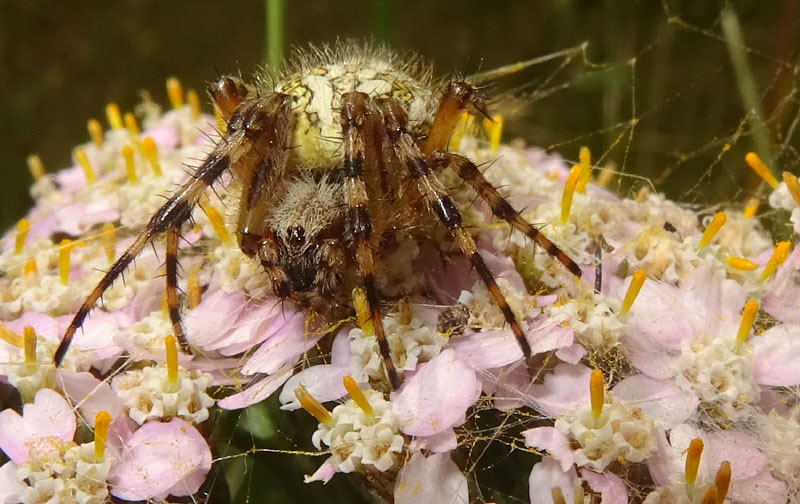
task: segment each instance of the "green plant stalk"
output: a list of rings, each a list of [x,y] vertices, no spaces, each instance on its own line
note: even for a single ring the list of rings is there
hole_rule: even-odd
[[[266,0],[266,24],[267,28],[266,47],[265,51],[266,57],[266,65],[271,68],[277,68],[281,66],[283,61],[283,48],[284,0]]]

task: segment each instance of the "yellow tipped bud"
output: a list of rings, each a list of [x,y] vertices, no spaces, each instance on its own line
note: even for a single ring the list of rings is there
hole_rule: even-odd
[[[743,211],[744,216],[747,220],[755,216],[758,210],[760,203],[757,198],[752,198],[748,200],[748,201]]]
[[[333,418],[325,407],[310,395],[302,384],[295,389],[295,395],[300,403],[301,407],[317,419],[319,423],[331,426],[334,424]]]
[[[27,157],[27,165],[29,170],[35,182],[39,180],[46,174],[43,163],[40,157],[36,154],[32,154]]]
[[[635,272],[633,276],[630,284],[627,290],[620,309],[620,314],[624,315],[628,312],[639,293],[646,279],[646,273],[641,269]]]
[[[94,434],[94,440],[95,460],[102,460],[104,456],[108,431],[109,426],[112,420],[110,413],[106,411],[99,411],[95,417]]]
[[[103,226],[101,236],[103,248],[108,262],[113,263],[116,256],[116,229],[112,223],[105,223]]]
[[[751,299],[746,302],[742,314],[740,325],[738,330],[735,349],[737,353],[741,348],[750,332],[759,309],[759,305],[757,301]]]
[[[595,419],[599,418],[602,412],[604,401],[604,385],[603,372],[596,368],[592,373],[590,379],[590,399],[592,414]]]
[[[491,120],[487,118],[482,121],[482,125],[490,142],[490,149],[493,153],[497,152],[501,140],[504,121],[502,115],[494,115]]]
[[[155,175],[160,176],[162,175],[162,171],[159,160],[158,155],[157,147],[153,138],[149,137],[145,137],[142,142],[144,154],[151,166]]]
[[[178,366],[177,347],[176,338],[172,335],[166,335],[165,340],[166,362],[168,382],[170,386],[178,386]]]
[[[103,146],[104,140],[104,132],[102,126],[98,120],[94,119],[90,119],[87,123],[87,129],[90,137],[95,146],[99,148]]]
[[[796,176],[788,172],[783,172],[782,177],[790,193],[796,204],[800,207],[800,185]]]
[[[710,486],[705,490],[699,504],[715,504],[717,501],[717,494],[716,487]]]
[[[23,277],[27,277],[31,275],[35,275],[37,272],[37,267],[35,259],[29,259],[25,264],[23,268]]]
[[[692,487],[695,483],[698,472],[701,455],[704,447],[703,442],[700,438],[696,438],[691,441],[687,451],[687,455],[685,465],[685,481],[688,487]]]
[[[123,129],[123,124],[122,117],[118,105],[114,103],[109,103],[105,109],[107,120],[109,124],[112,129]]]
[[[449,150],[458,150],[460,142],[464,135],[472,130],[474,123],[474,116],[467,111],[463,111],[460,116],[457,124],[450,139]]]
[[[14,254],[17,255],[21,253],[24,247],[25,242],[30,228],[30,222],[26,218],[22,218],[17,222],[16,227],[15,246],[14,250]]]
[[[704,231],[698,245],[699,249],[705,248],[710,242],[727,220],[727,215],[723,212],[717,212],[714,216]]]
[[[139,182],[136,173],[135,168],[134,149],[129,145],[124,145],[121,150],[122,155],[124,159],[128,181],[131,185],[135,185]]]
[[[66,285],[69,281],[70,263],[70,257],[71,251],[74,246],[73,242],[68,239],[64,239],[59,243],[58,264],[58,268],[60,280],[62,284]]]
[[[589,148],[584,146],[580,148],[579,155],[579,165],[581,169],[580,177],[575,191],[579,193],[584,193],[587,184],[591,175],[591,154]]]
[[[25,326],[23,330],[24,354],[25,364],[35,364],[37,361],[36,355],[37,339],[35,331],[32,326]]]
[[[190,272],[187,281],[187,290],[188,304],[190,309],[193,309],[200,304],[201,298],[201,289],[198,276],[198,268],[193,268]]]
[[[374,334],[370,311],[365,292],[362,288],[357,287],[353,289],[352,296],[359,326],[360,326],[365,336],[371,336]]]
[[[778,181],[767,166],[763,162],[757,154],[753,152],[750,152],[745,156],[745,160],[752,170],[774,189],[778,186]]]
[[[715,478],[716,499],[715,504],[722,504],[726,498],[730,485],[732,473],[729,461],[722,461]]]
[[[219,212],[207,201],[200,201],[200,206],[206,215],[214,230],[222,243],[227,245],[231,243],[231,238],[229,233]]]
[[[171,105],[173,109],[179,109],[183,104],[183,89],[179,79],[173,77],[169,77],[166,82],[166,87],[169,100]]]
[[[561,202],[561,218],[560,220],[561,224],[565,224],[570,216],[572,202],[574,193],[580,176],[581,170],[580,166],[573,166],[568,176],[563,190]]]
[[[727,265],[731,268],[744,271],[753,271],[757,269],[758,265],[752,261],[746,258],[729,256],[726,259]]]
[[[126,128],[132,136],[137,138],[140,133],[139,127],[134,115],[127,111],[124,115],[124,123]]]
[[[87,181],[89,185],[93,184],[95,180],[95,176],[94,171],[86,155],[85,151],[81,149],[77,149],[75,152],[75,156],[76,160],[81,167],[83,171]]]
[[[789,253],[791,245],[790,241],[783,241],[777,243],[772,255],[761,274],[760,279],[764,281],[775,272],[775,271],[786,259]]]
[[[197,121],[200,117],[201,113],[201,109],[200,100],[198,95],[193,89],[189,89],[187,93],[187,101],[190,107],[192,120]]]
[[[0,340],[5,341],[5,342],[18,348],[24,348],[25,343],[24,341],[24,337],[19,335],[8,329],[0,325]]]
[[[362,411],[368,416],[373,416],[373,409],[362,391],[354,379],[350,375],[343,377],[343,382],[344,386],[351,398]]]
[[[551,489],[551,498],[554,504],[566,504],[566,501],[563,495],[561,488],[556,486]]]

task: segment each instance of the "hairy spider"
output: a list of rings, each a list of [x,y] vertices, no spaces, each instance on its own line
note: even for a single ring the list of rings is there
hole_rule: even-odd
[[[280,298],[308,304],[315,299],[333,304],[354,286],[363,287],[385,370],[392,388],[400,386],[382,324],[380,294],[374,277],[375,263],[384,257],[384,248],[400,239],[422,239],[418,234],[437,218],[475,269],[504,315],[528,361],[532,353],[527,339],[469,233],[462,227],[462,216],[436,173],[452,169],[487,202],[494,215],[535,241],[577,277],[582,273],[577,264],[526,220],[491,185],[472,161],[446,149],[461,113],[468,108],[487,116],[484,101],[477,88],[465,81],[433,82],[429,69],[415,61],[403,62],[387,51],[350,44],[333,49],[313,50],[302,55],[284,77],[247,86],[235,77],[221,77],[208,92],[228,126],[210,154],[149,221],[148,225],[112,266],[75,314],[54,357],[60,365],[74,334],[96,302],[149,243],[166,232],[166,290],[170,319],[177,339],[187,348],[181,321],[177,288],[178,244],[181,228],[206,190],[228,171],[240,189],[236,235],[243,254],[259,261],[270,278],[273,291]]]

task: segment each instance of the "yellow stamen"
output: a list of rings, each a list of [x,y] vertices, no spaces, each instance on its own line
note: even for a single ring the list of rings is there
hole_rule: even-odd
[[[754,321],[759,309],[759,305],[757,301],[751,299],[746,302],[743,310],[740,324],[737,335],[735,350],[738,353],[742,347],[753,326]]]
[[[357,321],[365,336],[369,337],[373,335],[373,326],[370,311],[365,292],[362,288],[357,287],[352,290],[352,295],[355,311],[356,309]]]
[[[587,184],[590,179],[591,173],[591,154],[589,148],[584,146],[580,148],[579,155],[579,165],[581,169],[580,177],[575,191],[579,193],[584,193]]]
[[[105,223],[102,229],[101,236],[103,248],[108,262],[113,263],[116,256],[116,229],[114,225],[110,223]]]
[[[797,177],[790,173],[785,171],[782,173],[782,177],[786,185],[796,204],[800,207],[800,185],[798,181]]]
[[[34,181],[38,181],[46,174],[43,163],[40,157],[35,154],[33,154],[27,157],[27,165],[30,172],[34,180]]]
[[[330,426],[334,426],[334,422],[332,417],[326,408],[309,394],[302,384],[295,389],[295,395],[300,403],[301,407],[317,419],[319,423]]]
[[[462,137],[473,129],[474,122],[474,116],[467,111],[463,111],[453,132],[449,145],[449,150],[458,150]]]
[[[102,460],[104,456],[108,430],[108,428],[112,420],[112,418],[109,412],[103,410],[97,413],[95,418],[94,433],[94,442],[95,460]]]
[[[21,253],[24,247],[25,242],[30,228],[30,222],[26,218],[22,218],[17,222],[16,227],[15,246],[14,250],[14,254],[17,255]]]
[[[149,137],[145,137],[142,142],[144,154],[151,166],[153,171],[156,176],[161,176],[162,172],[159,161],[157,147],[153,138]]]
[[[140,130],[134,115],[127,111],[124,115],[124,123],[127,129],[133,138],[137,138],[140,133]]]
[[[202,201],[201,199],[200,206],[205,213],[215,232],[222,243],[227,245],[231,243],[230,235],[219,212],[207,201]]]
[[[705,248],[711,241],[725,223],[727,219],[725,212],[717,212],[714,216],[706,228],[699,242],[698,246],[699,250]]]
[[[760,280],[764,281],[775,272],[775,270],[787,259],[791,245],[790,241],[783,241],[777,243],[771,257],[761,273]]]
[[[628,312],[639,293],[647,277],[645,271],[641,269],[635,272],[633,276],[630,284],[627,290],[620,309],[620,314],[624,315]]]
[[[72,241],[68,239],[64,239],[59,243],[58,264],[58,268],[60,280],[62,284],[66,285],[69,281],[70,263],[70,254],[74,245]]]
[[[197,121],[200,117],[201,113],[201,109],[200,100],[198,95],[193,89],[189,89],[187,93],[187,101],[190,107],[192,120]]]
[[[590,399],[592,414],[595,420],[599,418],[602,412],[604,401],[604,385],[603,372],[596,368],[592,373],[590,379]]]
[[[573,166],[568,176],[563,190],[561,202],[561,218],[560,220],[561,224],[565,224],[570,216],[572,202],[574,193],[580,176],[581,170],[580,166]]]
[[[177,347],[176,338],[172,335],[167,335],[165,338],[167,376],[169,385],[174,386],[178,384],[178,366]]]
[[[25,264],[23,268],[23,277],[27,277],[33,274],[34,276],[37,272],[37,267],[35,259],[29,259]]]
[[[398,321],[401,325],[408,325],[412,322],[413,315],[408,299],[402,298],[398,303],[397,307]]]
[[[715,504],[722,504],[726,497],[730,486],[731,478],[731,466],[729,461],[723,461],[720,466],[716,475],[715,479],[716,499]]]
[[[563,495],[561,488],[556,486],[551,489],[551,498],[554,504],[566,504],[566,501]]]
[[[584,504],[585,498],[584,490],[580,483],[577,483],[573,489],[573,504]]]
[[[25,364],[34,364],[37,362],[36,355],[37,337],[34,328],[31,326],[25,326],[23,330],[24,352]]]
[[[607,187],[616,174],[615,169],[615,165],[612,163],[607,163],[603,169],[600,172],[596,181],[596,185],[600,187]]]
[[[4,341],[9,344],[19,348],[24,348],[24,337],[0,325],[0,340]]]
[[[182,86],[179,80],[175,77],[171,77],[167,79],[166,84],[167,92],[170,103],[173,109],[179,109],[183,104],[183,91]]]
[[[227,124],[220,112],[218,108],[215,105],[214,110],[214,114],[217,128],[220,133],[225,133],[227,129]]]
[[[752,261],[746,258],[729,256],[725,259],[728,266],[734,269],[745,271],[753,271],[757,269],[758,265]]]
[[[778,186],[778,181],[767,166],[763,162],[757,154],[753,152],[750,152],[745,156],[745,160],[752,170],[774,189]]]
[[[120,110],[117,104],[113,103],[109,103],[105,109],[107,119],[109,124],[112,129],[123,129],[123,123],[121,115]]]
[[[362,391],[354,379],[350,375],[343,377],[343,382],[344,386],[351,398],[362,411],[368,416],[373,416],[373,409]]]
[[[745,218],[749,219],[756,215],[759,207],[760,201],[756,198],[751,198],[747,203],[743,212]]]
[[[705,491],[699,504],[715,504],[718,498],[716,488],[713,486],[709,486]]]
[[[128,181],[131,185],[135,185],[139,182],[136,173],[135,168],[134,149],[129,145],[124,145],[121,150],[122,155],[124,159]]]
[[[95,146],[99,148],[103,146],[104,140],[104,134],[102,126],[98,120],[94,119],[90,119],[87,123],[87,129],[90,137]]]
[[[190,271],[187,283],[187,290],[188,304],[190,309],[193,309],[200,304],[201,298],[201,289],[198,276],[198,268],[194,268]]]
[[[87,181],[89,185],[93,184],[95,180],[95,176],[94,171],[83,149],[76,149],[75,154],[76,160],[81,167],[83,171]]]
[[[687,451],[687,455],[685,465],[685,481],[688,487],[692,487],[695,483],[698,471],[701,455],[704,447],[703,442],[700,438],[696,438],[691,441]]]
[[[501,140],[504,121],[502,115],[496,114],[498,115],[493,116],[491,120],[487,118],[482,121],[482,125],[490,142],[490,149],[493,153],[497,152]]]

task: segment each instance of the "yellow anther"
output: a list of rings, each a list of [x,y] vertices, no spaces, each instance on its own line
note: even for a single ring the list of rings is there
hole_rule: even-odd
[[[599,173],[596,181],[596,185],[600,187],[607,187],[616,174],[615,169],[615,165],[609,162],[605,166]]]
[[[225,133],[227,129],[227,124],[220,112],[218,108],[215,105],[214,109],[215,123],[216,121],[217,128],[220,133]]]
[[[135,165],[134,152],[133,148],[129,145],[124,145],[121,150],[122,155],[124,159],[127,176],[129,184],[134,185],[138,184],[138,179],[136,174]]]
[[[87,123],[87,129],[90,137],[95,146],[99,148],[103,146],[104,140],[104,132],[101,123],[95,119],[90,119]]]
[[[700,438],[696,438],[691,441],[687,451],[685,466],[685,481],[688,487],[692,487],[696,481],[701,455],[704,447],[703,442]]]
[[[69,281],[70,263],[70,257],[71,251],[75,244],[69,239],[64,239],[59,243],[58,261],[58,268],[60,280],[62,284],[66,285]]]
[[[343,382],[344,386],[351,398],[362,411],[368,416],[373,416],[373,410],[369,402],[356,382],[350,375],[343,377]]]
[[[587,184],[590,179],[591,173],[591,154],[589,148],[584,146],[580,148],[579,155],[579,165],[581,169],[580,177],[575,191],[579,193],[584,193]]]
[[[760,278],[761,281],[765,281],[770,276],[774,273],[778,266],[780,266],[787,258],[790,250],[791,244],[789,241],[783,241],[777,243],[772,255],[762,271]]]
[[[774,189],[778,186],[778,181],[769,169],[755,152],[750,152],[745,156],[745,160],[752,170]]]
[[[37,337],[34,328],[31,326],[25,326],[23,330],[24,352],[25,364],[34,364],[37,362],[36,355]]]
[[[620,314],[624,315],[628,312],[639,293],[646,279],[646,273],[641,269],[634,273],[630,284],[627,290],[620,309]]]
[[[111,223],[105,223],[102,228],[101,236],[102,244],[108,263],[113,263],[116,257],[116,227]]]
[[[31,275],[36,275],[37,271],[37,266],[34,258],[28,260],[25,264],[23,268],[23,277],[27,277]]]
[[[705,248],[711,241],[725,223],[727,219],[725,212],[717,212],[714,216],[704,231],[698,245],[699,249]]]
[[[144,154],[150,164],[155,175],[159,178],[162,174],[162,170],[159,161],[157,147],[152,137],[145,137],[142,142]]]
[[[563,495],[561,488],[555,485],[551,490],[551,498],[554,504],[566,504],[566,501]]]
[[[0,340],[5,341],[5,342],[18,348],[24,348],[24,337],[0,325]]]
[[[573,504],[584,504],[585,498],[584,490],[580,483],[577,483],[573,489]]]
[[[139,127],[134,115],[127,111],[124,115],[124,123],[127,130],[128,130],[132,137],[137,138],[140,133]]]
[[[493,153],[497,152],[501,140],[504,121],[502,115],[498,114],[491,119],[486,118],[482,121],[482,125],[490,142],[490,149]]]
[[[178,363],[176,338],[172,335],[167,335],[165,339],[166,365],[167,369],[167,380],[170,388],[175,388],[179,385],[178,380]]]
[[[231,238],[229,233],[219,212],[207,201],[201,201],[200,206],[205,213],[215,232],[222,243],[227,245],[231,243]]]
[[[580,176],[581,170],[580,166],[573,166],[568,176],[563,190],[561,202],[561,218],[560,220],[561,224],[565,224],[570,216],[572,202],[574,193]]]
[[[77,149],[75,152],[75,156],[76,160],[81,167],[83,171],[87,181],[89,185],[93,184],[95,180],[95,176],[94,171],[83,149]]]
[[[189,89],[187,93],[187,101],[190,107],[191,115],[192,120],[197,121],[200,117],[201,113],[201,109],[200,100],[198,95],[193,89]]]
[[[15,246],[14,250],[14,254],[17,255],[21,253],[28,235],[30,227],[30,223],[27,218],[22,218],[17,222],[16,227]]]
[[[715,504],[718,498],[716,488],[715,486],[710,486],[704,492],[700,501],[700,504]]]
[[[722,504],[726,498],[730,485],[732,473],[731,472],[731,466],[729,461],[723,461],[718,470],[715,479],[716,499],[715,504]]]
[[[187,281],[187,290],[188,304],[190,309],[193,309],[200,304],[201,298],[201,289],[198,276],[198,268],[193,268],[190,272]]]
[[[590,402],[593,416],[596,421],[599,418],[602,412],[604,401],[604,380],[602,371],[598,369],[594,369],[590,378]]]
[[[112,418],[109,412],[103,410],[97,413],[95,418],[94,433],[94,442],[95,460],[103,460],[105,449],[109,425],[111,424]]]
[[[746,258],[729,256],[725,259],[728,266],[734,269],[745,271],[753,271],[757,269],[758,265],[754,262]]]
[[[358,323],[362,330],[365,336],[373,336],[373,327],[369,305],[366,296],[365,291],[361,288],[357,287],[353,289],[352,294],[353,301]]]
[[[107,119],[109,124],[112,129],[123,129],[123,123],[119,107],[116,103],[109,103],[105,109]]]
[[[782,173],[782,177],[790,193],[796,204],[800,207],[800,185],[798,181],[797,177],[790,173],[785,171]]]
[[[746,340],[752,328],[754,321],[759,309],[759,305],[757,301],[751,299],[746,302],[742,312],[742,316],[736,339],[735,351],[738,353]]]
[[[179,109],[183,104],[183,91],[182,86],[179,80],[175,77],[171,77],[167,79],[166,84],[167,92],[170,103],[173,109]]]
[[[449,145],[449,150],[458,150],[462,137],[473,129],[474,121],[474,116],[467,111],[463,111],[460,116],[456,126],[451,137]]]
[[[295,389],[295,395],[300,403],[301,407],[317,419],[319,423],[329,426],[333,426],[334,422],[332,416],[324,406],[311,396],[302,384]]]
[[[46,174],[43,163],[40,157],[36,154],[32,154],[27,157],[27,165],[30,172],[34,180],[38,181]]]
[[[413,313],[410,306],[409,302],[406,298],[402,298],[398,303],[397,308],[397,319],[400,324],[405,325],[409,325],[412,321],[413,317]]]
[[[748,200],[743,212],[745,218],[749,219],[755,216],[759,208],[760,202],[757,198],[752,198]]]

